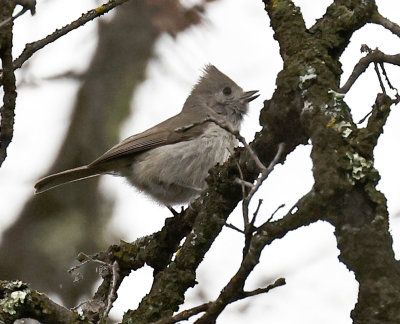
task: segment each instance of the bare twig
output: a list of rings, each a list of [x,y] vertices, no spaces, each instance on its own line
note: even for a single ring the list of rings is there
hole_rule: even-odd
[[[266,169],[263,165],[263,169],[261,170],[261,174],[257,179],[254,185],[251,189],[247,196],[243,201],[242,206],[244,216],[245,215],[247,215],[247,219],[248,219],[249,209],[249,204],[252,198],[262,184],[263,182],[268,176],[278,162],[284,150],[285,144],[281,142],[278,146],[278,149],[276,155],[267,168]],[[253,152],[255,155],[254,151]]]
[[[112,270],[112,280],[110,292],[109,292],[107,300],[107,304],[104,310],[103,314],[103,318],[106,319],[110,311],[114,301],[115,301],[117,296],[116,293],[117,289],[117,285],[119,278],[119,267],[117,261],[114,261],[111,268]]]
[[[257,208],[256,209],[254,213],[253,212],[253,217],[250,223],[252,227],[253,226],[254,226],[255,221],[261,206],[263,202],[263,199],[259,199]]]
[[[239,172],[240,179],[236,179],[237,182],[240,183],[242,190],[242,197],[244,198],[246,194],[246,187],[245,189],[246,184],[250,184],[244,180],[244,178],[242,170],[239,162],[233,154],[233,152],[231,152],[231,157],[232,155],[235,160],[235,162]]]
[[[191,317],[200,313],[207,311],[209,307],[213,305],[215,302],[208,302],[203,304],[181,312],[169,318],[161,319],[157,321],[151,324],[173,324],[182,321],[187,320]],[[230,301],[230,303],[250,297],[265,293],[267,293],[271,290],[278,287],[285,285],[286,283],[284,278],[279,278],[273,283],[264,288],[260,288],[255,290],[246,292],[242,291],[234,300]]]
[[[104,302],[97,300],[90,300],[83,303],[79,306],[85,305],[81,308],[84,310],[87,309],[92,311],[93,307],[100,308],[102,311],[101,319],[106,319],[111,309],[112,305],[116,298],[116,292],[118,287],[119,279],[120,279],[118,262],[114,261],[110,264],[101,260],[97,259],[96,256],[91,256],[81,252],[78,256],[79,262],[81,263],[73,267],[68,270],[69,274],[73,272],[88,262],[92,262],[97,263],[109,270],[108,271],[107,274],[101,274],[103,278],[107,277],[109,272],[111,272],[111,281],[109,286],[109,290],[107,295],[106,302]]]
[[[386,93],[386,90],[382,80],[378,66],[378,63],[374,62],[374,68],[377,75],[378,79],[382,92],[382,93]],[[381,62],[380,64],[382,64]]]
[[[215,215],[211,216],[219,223],[242,234],[244,234],[244,231],[236,226],[230,223],[228,223],[224,220],[220,218],[219,218]]]
[[[267,221],[267,222],[271,222],[276,213],[282,208],[285,207],[285,204],[281,204],[281,205],[277,207],[277,208],[271,215]]]
[[[129,0],[109,0],[108,2],[96,8],[91,10],[84,14],[80,17],[69,24],[53,32],[53,33],[42,39],[28,44],[26,44],[25,48],[18,58],[14,60],[13,64],[15,70],[19,68],[37,51],[73,30],[74,30],[82,26],[88,22],[106,13],[112,9],[122,4]]]
[[[382,79],[379,69],[378,65],[380,66],[388,84],[391,89],[394,89],[389,80],[385,69],[384,66],[383,62],[378,62],[380,63],[374,62],[374,68],[377,75],[378,79],[382,92],[382,93],[386,94],[386,90],[384,85]],[[363,52],[372,53],[373,51],[365,44],[363,44],[361,48],[361,52]]]
[[[372,114],[372,110],[366,114],[363,118],[359,120],[357,124],[361,124]]]
[[[284,278],[279,278],[272,284],[264,288],[259,288],[252,291],[242,293],[247,297],[253,296],[261,294],[266,293],[275,288],[278,287],[282,286],[286,284],[286,282]]]
[[[398,89],[392,85],[389,79],[385,68],[383,63],[382,62],[380,63],[379,64],[382,70],[382,72],[385,77],[387,83],[390,89],[394,90],[394,92],[395,90],[397,94],[398,93]]]
[[[339,89],[339,93],[347,93],[352,86],[361,74],[365,72],[370,63],[374,62],[375,63],[388,63],[400,66],[400,54],[393,55],[389,55],[385,54],[377,49],[367,54],[365,57],[361,58],[359,62],[355,66],[352,73],[347,81],[344,86]]]
[[[191,317],[200,313],[206,311],[211,304],[213,302],[209,302],[203,304],[181,312],[169,318],[161,319],[155,322],[151,323],[152,324],[171,324],[186,320],[187,320]]]
[[[230,223],[225,223],[225,226],[234,230],[242,234],[246,233],[245,232],[234,225]]]
[[[242,192],[243,190],[244,187],[253,188],[254,186],[255,185],[247,181],[237,178],[235,180],[236,184],[237,183],[241,185],[242,185]]]

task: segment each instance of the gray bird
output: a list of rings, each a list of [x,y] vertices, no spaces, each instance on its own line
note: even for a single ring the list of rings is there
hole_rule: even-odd
[[[125,177],[135,187],[151,196],[155,200],[168,206],[183,203],[189,202],[198,195],[206,186],[205,179],[210,168],[227,160],[237,143],[235,136],[210,120],[214,120],[229,127],[235,131],[239,131],[242,120],[248,109],[248,103],[258,97],[257,91],[245,91],[213,65],[207,65],[204,70],[204,74],[193,88],[180,113],[166,120],[143,132],[127,138],[106,152],[94,161],[87,165],[53,174],[39,180],[35,185],[36,193],[40,193],[63,184],[103,174],[111,174]]]

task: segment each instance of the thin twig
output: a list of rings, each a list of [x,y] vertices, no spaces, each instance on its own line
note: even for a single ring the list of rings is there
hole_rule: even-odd
[[[240,165],[239,162],[233,154],[231,153],[234,159],[239,172],[240,179],[235,179],[237,180],[241,180],[236,182],[239,182],[241,184],[242,192],[242,197],[244,198],[246,194],[246,190],[245,187],[248,182],[245,182],[243,173]]]
[[[191,317],[207,310],[208,308],[212,303],[213,302],[209,302],[203,304],[181,312],[176,315],[169,318],[163,319],[161,319],[155,322],[151,323],[152,324],[173,324],[182,321],[187,320]]]
[[[219,218],[215,215],[213,215],[214,219],[215,219],[221,224],[242,234],[244,234],[244,231],[234,225],[230,223],[228,223],[224,220],[220,218]]]
[[[281,205],[277,207],[277,208],[271,215],[267,221],[267,222],[271,222],[276,213],[282,208],[285,207],[285,204],[281,204]]]
[[[191,317],[200,313],[207,311],[212,304],[216,302],[216,301],[212,302],[208,302],[198,306],[183,311],[171,317],[162,319],[150,324],[173,324],[182,321],[187,320]],[[244,291],[240,292],[237,297],[229,302],[230,303],[250,297],[266,293],[275,288],[282,286],[286,284],[285,278],[279,278],[273,283],[264,288],[254,289],[256,290],[246,292]]]
[[[370,63],[374,62],[375,63],[379,63],[383,62],[388,63],[395,65],[400,66],[400,54],[392,55],[388,55],[376,49],[367,54],[365,57],[361,58],[354,68],[349,78],[343,87],[340,88],[338,92],[343,93],[347,93],[358,78],[361,74],[365,72]]]
[[[108,315],[112,307],[112,305],[116,298],[116,294],[119,278],[119,266],[116,260],[112,263],[112,265],[106,262],[99,260],[95,257],[86,254],[81,252],[78,256],[79,262],[81,263],[69,269],[68,272],[71,273],[90,261],[96,263],[100,264],[102,266],[106,267],[110,271],[112,275],[109,292],[108,291],[106,303],[101,305],[104,305],[102,316],[103,319],[107,318]],[[98,301],[95,302],[98,304]],[[94,301],[90,301],[93,303]]]
[[[263,202],[263,199],[259,199],[257,208],[256,209],[254,213],[253,212],[253,217],[250,223],[251,226],[254,226],[255,221],[261,206]]]
[[[85,260],[74,266],[67,270],[67,272],[71,274],[72,273],[76,270],[78,269],[87,263],[93,260],[90,259],[86,259],[88,260]]]
[[[15,70],[19,68],[36,52],[47,45],[53,42],[59,38],[76,29],[84,25],[88,22],[94,19],[99,17],[104,14],[116,7],[128,1],[129,0],[109,0],[108,2],[96,8],[91,10],[84,14],[80,17],[69,24],[53,32],[53,33],[42,39],[28,44],[26,44],[25,48],[18,58],[14,60],[13,64]]]
[[[242,185],[242,190],[244,187],[253,188],[254,184],[251,183],[247,181],[237,178],[235,180],[236,184],[237,183],[241,185]]]
[[[234,225],[230,223],[225,223],[225,226],[234,230],[242,234],[246,233],[245,232]]]
[[[386,90],[382,80],[378,66],[378,63],[374,62],[374,68],[377,75],[378,79],[382,92],[386,94]]]
[[[109,293],[107,297],[107,304],[104,310],[103,314],[103,318],[106,319],[110,311],[114,301],[115,301],[117,296],[116,293],[117,289],[117,285],[119,278],[119,267],[117,261],[114,261],[111,268],[112,270],[112,278],[111,287]]]
[[[252,291],[247,292],[243,292],[246,298],[247,297],[253,296],[269,292],[272,289],[282,286],[286,284],[286,280],[283,278],[279,278],[272,284],[264,288],[259,288]]]
[[[250,191],[245,199],[244,199],[242,204],[243,208],[243,213],[245,213],[248,215],[249,211],[248,210],[249,204],[252,198],[262,184],[263,182],[268,176],[278,162],[283,152],[285,147],[285,143],[281,143],[278,145],[278,149],[276,154],[274,158],[271,162],[268,167],[263,169],[260,176],[257,178],[256,182],[253,187]]]
[[[363,118],[359,120],[357,124],[361,124],[372,114],[372,110],[366,114]]]
[[[396,91],[397,95],[398,93],[398,89],[392,85],[389,79],[385,68],[383,62],[379,63],[379,64],[382,70],[382,72],[385,77],[387,83],[390,89]]]

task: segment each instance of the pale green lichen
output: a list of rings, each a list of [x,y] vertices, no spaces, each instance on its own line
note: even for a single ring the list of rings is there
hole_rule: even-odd
[[[13,315],[17,313],[15,309],[17,305],[23,304],[28,293],[30,292],[28,288],[24,290],[20,291],[14,291],[8,296],[7,297],[0,300],[0,306],[3,312]]]
[[[339,93],[331,89],[327,92],[332,96],[333,100],[333,107],[336,112],[340,113],[342,110],[341,106],[341,102],[342,102],[345,95],[346,94]]]
[[[17,290],[15,289],[20,288],[23,284],[23,282],[22,281],[16,280],[17,281],[12,281],[8,283],[3,287],[6,289],[13,290]]]
[[[386,218],[384,216],[380,215],[376,215],[372,222],[373,225],[380,225],[385,223],[386,222]]]
[[[315,79],[317,76],[316,72],[314,68],[309,66],[308,68],[307,66],[306,74],[302,75],[299,76],[299,88],[302,89],[303,89],[304,85],[305,82],[309,80]]]
[[[345,95],[344,93],[340,93],[335,91],[332,89],[328,90],[329,95],[330,94],[334,96],[332,97],[338,100],[342,100],[343,99]]]
[[[349,158],[351,167],[352,167],[351,174],[352,178],[358,180],[359,180],[365,177],[371,169],[373,165],[373,161],[371,160],[367,160],[363,157],[356,153],[347,152],[346,155]]]
[[[313,111],[313,106],[311,102],[306,100],[305,102],[304,100],[303,111],[311,111],[309,112]]]
[[[336,119],[334,118],[327,123],[327,127],[329,127],[335,130],[339,133],[340,133],[343,138],[346,138],[353,132],[351,128],[351,124],[349,122],[343,121],[336,122]]]

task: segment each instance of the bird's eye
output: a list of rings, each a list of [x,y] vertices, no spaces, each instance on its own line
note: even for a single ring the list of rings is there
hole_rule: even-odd
[[[222,92],[223,92],[224,95],[230,95],[232,93],[232,89],[229,87],[225,87]]]

